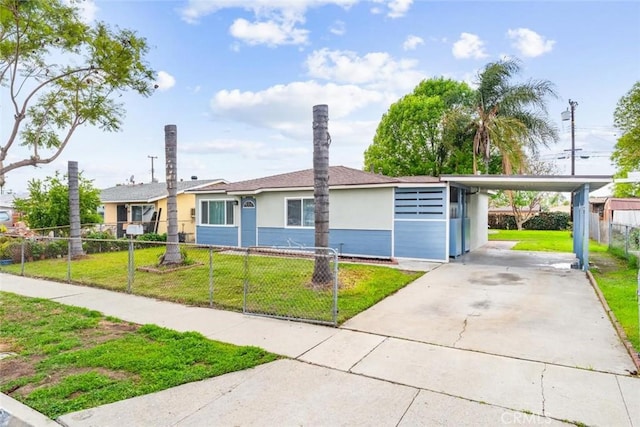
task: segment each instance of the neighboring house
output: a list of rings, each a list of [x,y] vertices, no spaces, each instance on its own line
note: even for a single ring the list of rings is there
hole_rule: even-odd
[[[102,205],[101,210],[104,216],[104,223],[111,226],[118,237],[124,237],[127,224],[143,224],[145,232],[156,232],[161,234],[167,231],[167,193],[166,183],[155,183],[120,185],[102,190],[100,197]],[[189,181],[179,181],[177,191],[178,231],[182,233],[183,240],[189,241],[193,239],[195,231],[195,196],[184,191],[209,185],[227,182],[221,179],[205,180],[193,179]]]
[[[592,224],[590,234],[591,238],[601,243],[609,243],[610,224],[616,224],[640,227],[640,198],[625,198],[603,197],[592,197],[589,199]]]
[[[332,166],[329,173],[330,199],[330,230],[329,245],[343,255],[385,258],[411,258],[446,262],[451,257],[480,246],[487,241],[487,215],[488,197],[486,192],[472,191],[434,177],[420,176],[392,178],[342,166]],[[299,171],[234,183],[216,183],[187,190],[196,196],[196,243],[201,244],[248,247],[253,246],[314,246],[314,218],[313,169]],[[481,212],[476,216],[469,218],[469,211]]]

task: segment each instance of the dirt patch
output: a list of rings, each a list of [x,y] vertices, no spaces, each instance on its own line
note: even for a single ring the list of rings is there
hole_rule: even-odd
[[[339,270],[338,275],[338,288],[341,290],[346,290],[354,288],[359,283],[371,276],[369,272],[353,270]],[[329,281],[321,283],[308,282],[305,286],[315,291],[332,290],[334,284],[333,279]]]
[[[615,258],[605,253],[592,252],[589,256],[589,263],[592,269],[598,272],[605,273],[616,271],[626,268],[624,262]]]
[[[134,332],[141,326],[126,322],[116,322],[103,319],[94,327],[76,331],[77,336],[81,343],[77,348],[89,348]],[[126,372],[116,371],[100,368],[81,368],[69,367],[52,373],[36,383],[31,383],[6,390],[5,393],[12,395],[26,396],[35,390],[57,383],[67,376],[91,372],[96,372],[116,380],[136,377]],[[35,355],[23,356],[18,355],[0,359],[0,383],[5,384],[18,379],[37,375],[37,366],[45,357]],[[19,352],[20,350],[16,344],[5,340],[0,343],[0,352]]]
[[[8,393],[13,395],[26,396],[37,390],[54,385],[60,382],[64,379],[71,376],[92,372],[102,375],[115,380],[123,380],[136,377],[135,375],[122,371],[114,371],[102,368],[86,368],[69,368],[53,372],[51,375],[47,375],[43,380],[37,383],[30,383],[20,387],[18,387]],[[82,394],[81,392],[74,392],[70,397],[72,398]]]
[[[147,266],[143,266],[136,268],[136,270],[146,272],[158,274],[164,274],[191,268],[204,265],[203,263],[199,262],[194,262],[196,263],[186,265],[176,264],[178,265],[161,266],[155,265]]]
[[[16,379],[23,377],[29,377],[36,374],[35,365],[40,359],[34,360],[36,358],[26,358],[17,356],[7,358],[0,360],[0,377],[3,383],[7,383]],[[11,393],[11,389],[6,392]]]

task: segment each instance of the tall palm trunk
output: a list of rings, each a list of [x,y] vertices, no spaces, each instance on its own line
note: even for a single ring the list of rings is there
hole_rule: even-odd
[[[314,178],[314,203],[315,225],[315,246],[319,248],[327,248],[329,243],[329,151],[330,139],[328,131],[328,105],[315,105],[313,109],[313,137],[314,151],[313,156]],[[333,277],[330,265],[330,258],[326,251],[317,250],[312,281],[316,284],[325,284],[330,283]]]
[[[167,231],[167,247],[162,262],[163,265],[178,264],[182,262],[179,246],[179,242],[177,218],[177,129],[176,125],[168,125],[164,126],[165,136],[166,179],[168,195],[167,202],[167,218],[168,222]]]
[[[70,254],[72,258],[77,258],[84,255],[81,238],[81,222],[80,215],[79,192],[78,163],[75,161],[68,161],[68,180],[69,208],[70,230]]]

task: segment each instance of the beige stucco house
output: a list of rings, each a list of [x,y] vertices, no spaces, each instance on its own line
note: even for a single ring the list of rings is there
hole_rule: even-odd
[[[154,183],[121,185],[101,190],[101,201],[103,206],[104,224],[110,227],[119,238],[124,236],[128,224],[142,224],[145,232],[166,233],[167,229],[167,193],[166,183]],[[201,180],[193,179],[188,181],[179,181],[177,195],[178,217],[178,229],[185,241],[193,241],[195,233],[195,194],[185,192],[206,186],[227,182],[222,179]]]

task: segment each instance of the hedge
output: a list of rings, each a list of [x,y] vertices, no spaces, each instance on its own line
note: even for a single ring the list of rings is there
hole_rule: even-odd
[[[569,213],[559,212],[541,212],[541,213],[528,219],[523,225],[523,229],[530,230],[567,230],[571,228],[571,219]],[[512,214],[489,214],[488,221],[489,227],[493,229],[517,229],[515,218]]]

